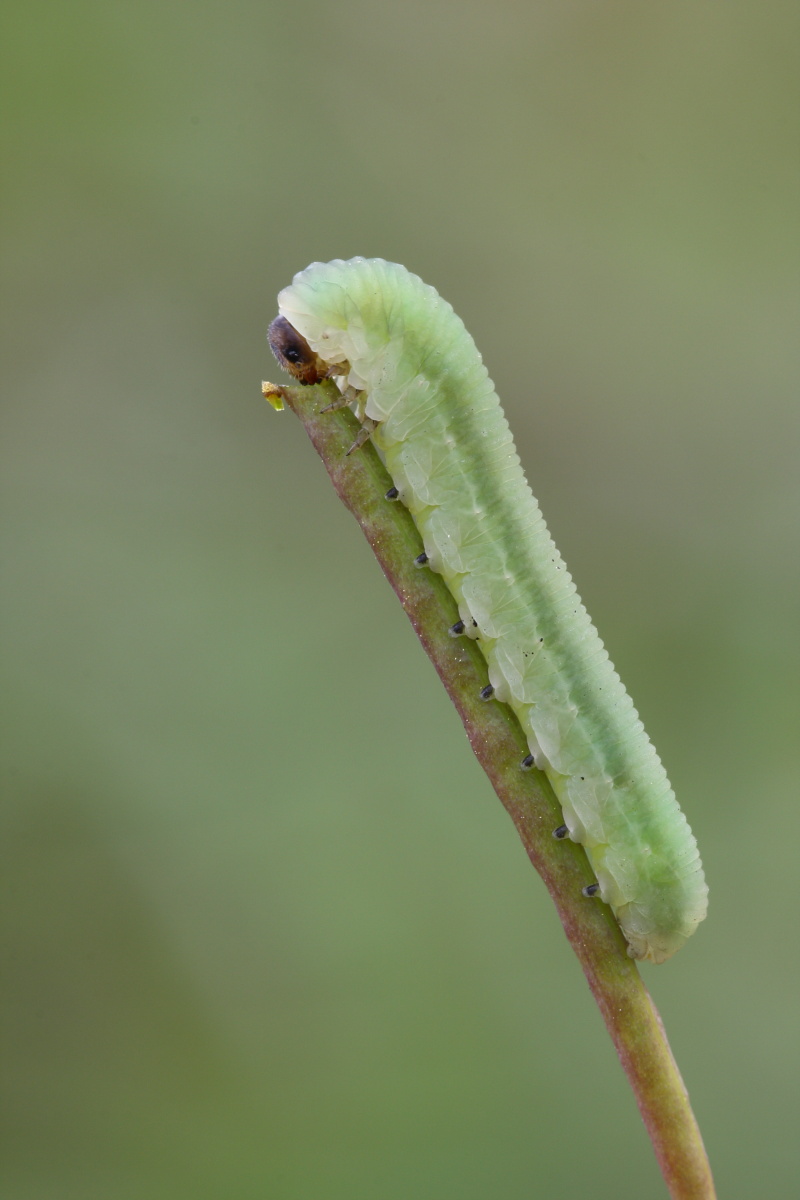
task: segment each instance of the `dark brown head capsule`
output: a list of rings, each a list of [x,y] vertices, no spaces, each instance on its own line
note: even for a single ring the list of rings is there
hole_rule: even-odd
[[[327,364],[315,354],[306,341],[283,316],[277,316],[268,329],[268,340],[273,353],[281,366],[302,384],[314,384],[325,378],[328,370]]]

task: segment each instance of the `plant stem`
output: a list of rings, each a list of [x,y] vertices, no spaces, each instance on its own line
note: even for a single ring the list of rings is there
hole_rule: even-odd
[[[320,414],[320,409],[340,395],[332,382],[313,387],[264,385],[264,393],[276,408],[284,401],[301,420],[342,501],[356,518],[460,715],[473,750],[514,823],[528,855],[553,898],[567,937],[579,960],[632,1087],[672,1200],[714,1200],[715,1190],[702,1139],[660,1019],[610,909],[600,901],[588,901],[580,890],[595,879],[582,846],[568,840],[558,841],[551,834],[563,821],[560,806],[545,775],[535,769],[522,771],[519,764],[529,751],[524,733],[511,709],[498,702],[485,703],[478,694],[488,681],[487,664],[474,640],[449,636],[448,627],[459,619],[455,602],[440,575],[416,567],[413,561],[422,549],[421,538],[406,507],[384,499],[392,482],[374,448],[369,443],[347,457],[359,427],[349,409]]]

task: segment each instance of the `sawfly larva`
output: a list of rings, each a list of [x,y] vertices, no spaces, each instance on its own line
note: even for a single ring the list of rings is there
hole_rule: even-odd
[[[425,548],[416,563],[441,573],[458,605],[460,618],[450,632],[476,637],[487,662],[490,684],[481,694],[510,704],[520,721],[532,752],[523,766],[536,765],[547,773],[563,809],[565,825],[555,832],[584,844],[598,882],[585,891],[599,896],[612,907],[634,957],[661,963],[683,944],[706,914],[707,888],[695,839],[673,793],[663,767],[579,597],[527,483],[502,408],[474,342],[448,303],[404,267],[380,260],[355,259],[308,266],[279,296],[279,316],[270,328],[270,343],[280,362],[304,384],[332,376],[363,423],[358,445],[371,436],[394,482],[387,499],[399,499],[410,509]]]

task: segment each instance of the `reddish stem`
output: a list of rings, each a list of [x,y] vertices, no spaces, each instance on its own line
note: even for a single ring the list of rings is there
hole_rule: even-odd
[[[595,880],[582,847],[569,841],[556,841],[551,833],[563,821],[560,808],[546,777],[536,770],[522,771],[519,766],[529,749],[516,716],[504,704],[481,701],[479,691],[488,681],[486,664],[476,644],[468,638],[452,639],[447,628],[459,618],[455,602],[440,576],[415,567],[413,560],[422,548],[420,536],[407,509],[384,498],[392,480],[370,444],[347,456],[359,427],[349,410],[320,414],[320,409],[339,395],[332,383],[315,387],[264,387],[265,394],[277,408],[283,399],[302,422],[329,475],[339,497],[356,518],[461,717],[474,753],[515,825],[527,853],[554,900],[567,937],[580,962],[635,1095],[672,1200],[715,1200],[714,1185],[700,1132],[658,1014],[609,908],[600,902],[587,902],[580,889]]]

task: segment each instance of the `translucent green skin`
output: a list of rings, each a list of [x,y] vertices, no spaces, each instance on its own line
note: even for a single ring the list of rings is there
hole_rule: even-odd
[[[378,423],[372,437],[419,529],[431,568],[442,574],[457,602],[467,632],[479,640],[497,697],[513,707],[526,733],[536,764],[546,772],[561,803],[570,836],[584,845],[597,876],[601,898],[612,906],[634,957],[661,963],[679,948],[707,913],[707,889],[696,843],[660,761],[576,591],[525,479],[503,411],[474,342],[448,303],[404,267],[379,260],[353,259],[309,266],[279,296],[280,312],[328,364],[343,364],[338,383],[361,391],[359,411]]]

